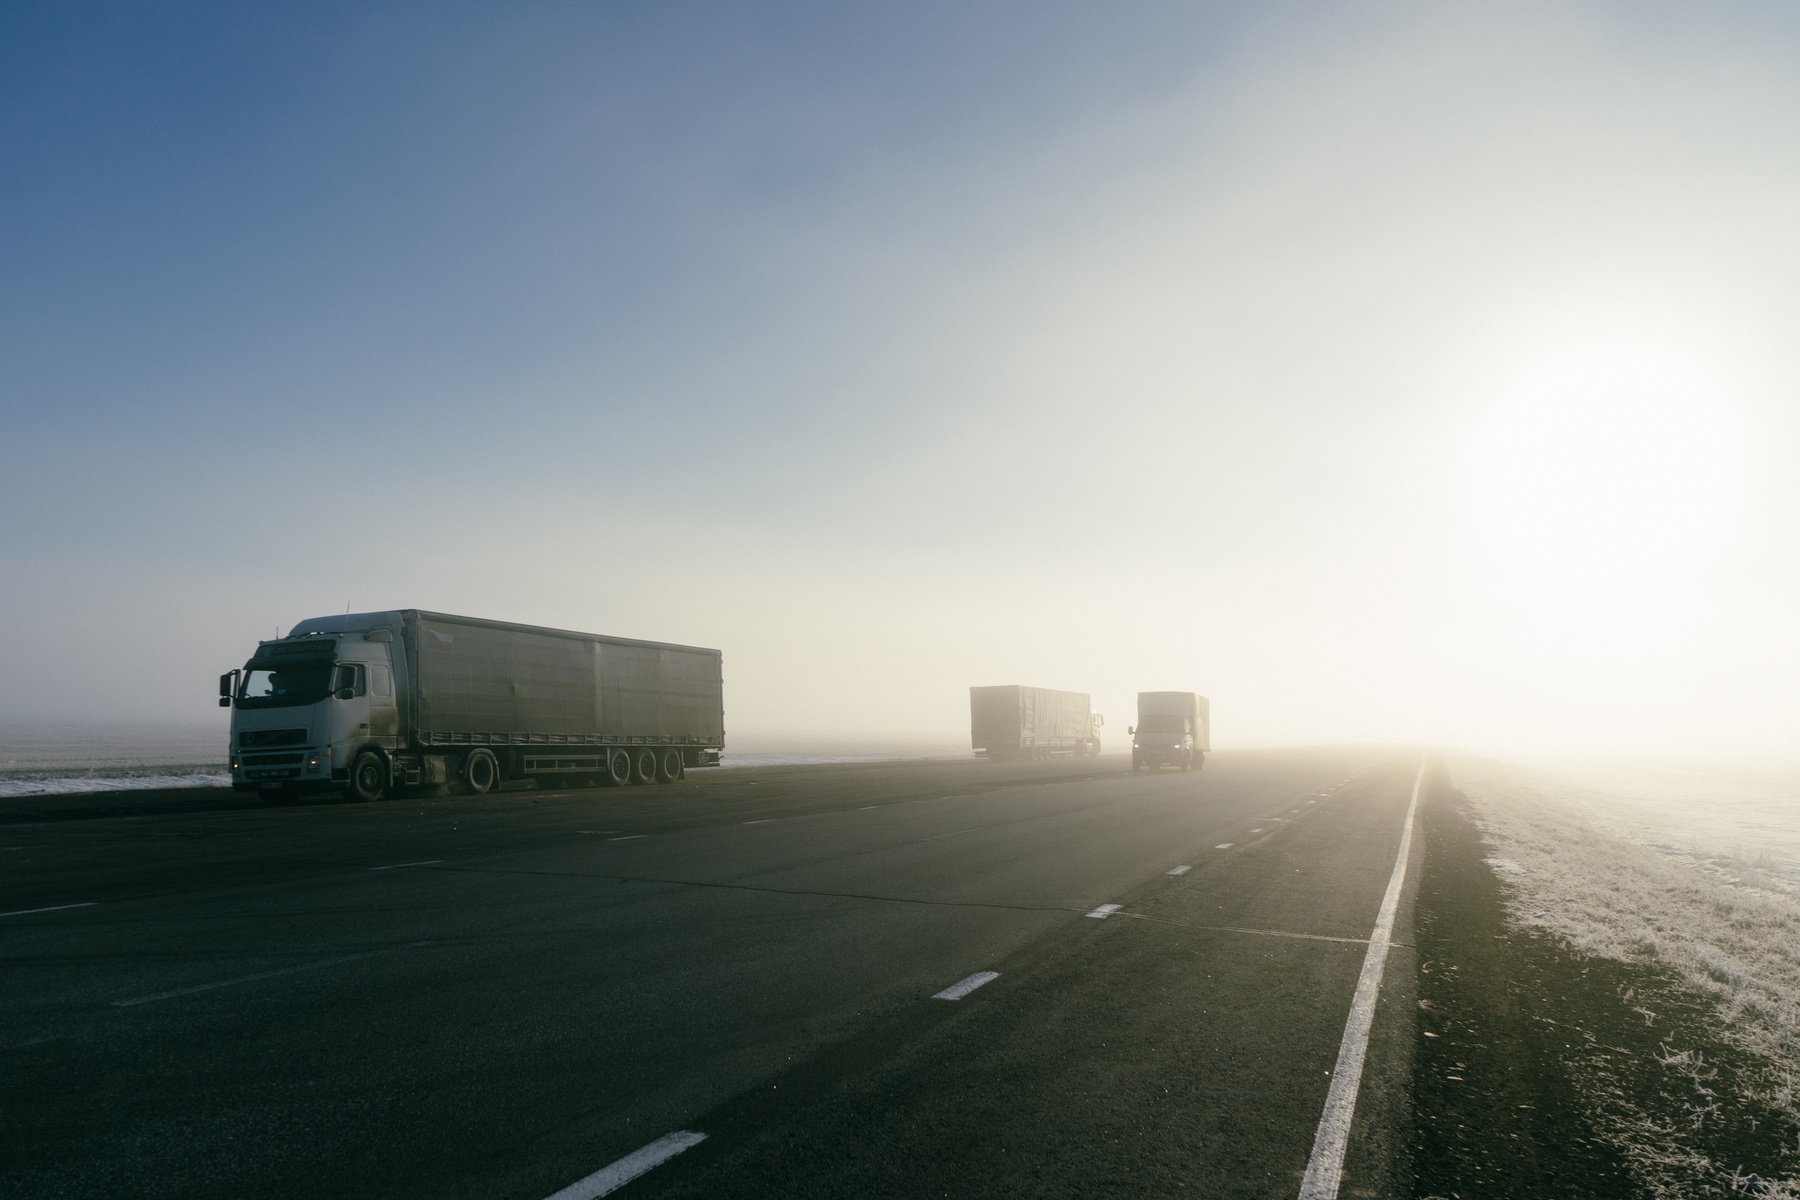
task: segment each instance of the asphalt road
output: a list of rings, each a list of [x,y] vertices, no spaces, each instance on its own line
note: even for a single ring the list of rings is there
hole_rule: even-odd
[[[542,1200],[676,1131],[706,1138],[623,1187],[621,1196],[1295,1196],[1305,1169],[1369,937],[1399,846],[1417,756],[1323,750],[1216,754],[1201,773],[1132,776],[1123,758],[1002,765],[973,761],[715,771],[671,787],[273,805],[210,792],[0,802],[0,1196],[472,1196]],[[1387,1196],[1404,1173],[1414,1015],[1409,898],[1403,898],[1340,1194]],[[998,974],[956,1001],[933,997],[980,971]]]

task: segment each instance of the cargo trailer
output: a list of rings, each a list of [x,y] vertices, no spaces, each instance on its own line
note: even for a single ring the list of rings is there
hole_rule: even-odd
[[[398,788],[460,784],[475,795],[525,781],[550,784],[591,781],[614,785],[675,782],[689,769],[717,765],[723,746],[722,655],[714,649],[638,640],[407,609],[321,617],[301,622],[285,637],[261,642],[245,666],[220,677],[220,705],[232,708],[229,750],[233,787],[274,794],[336,788],[362,800],[377,800]]]
[[[1047,757],[1053,754],[1069,754],[1079,757],[1099,754],[1099,732],[1104,717],[1092,712],[1088,694],[1016,685],[970,687],[972,746],[976,753],[997,760]]]

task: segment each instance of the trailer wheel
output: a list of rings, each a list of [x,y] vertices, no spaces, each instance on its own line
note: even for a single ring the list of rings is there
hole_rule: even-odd
[[[493,790],[499,782],[499,769],[497,761],[492,752],[486,749],[475,749],[465,759],[463,765],[463,781],[473,795],[483,795]]]
[[[606,759],[603,781],[606,786],[621,787],[630,783],[632,774],[632,758],[629,752],[622,748],[611,750]]]
[[[683,779],[685,771],[681,750],[676,749],[666,749],[659,758],[656,780],[660,783],[673,783]]]
[[[380,755],[371,750],[365,750],[355,757],[350,773],[350,795],[357,800],[367,802],[379,801],[385,798],[388,787],[388,772],[386,764]]]
[[[638,784],[649,784],[655,782],[657,773],[657,753],[653,748],[643,747],[637,750],[633,756],[631,768],[631,782]]]

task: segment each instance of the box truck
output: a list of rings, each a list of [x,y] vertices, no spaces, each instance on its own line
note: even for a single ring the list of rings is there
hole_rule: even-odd
[[[1132,737],[1132,771],[1171,765],[1192,771],[1203,766],[1205,755],[1210,749],[1210,720],[1208,698],[1189,692],[1156,691],[1138,693],[1138,723],[1129,730]]]
[[[220,677],[220,706],[231,707],[229,760],[234,789],[275,793],[337,789],[363,800],[377,800],[398,788],[459,783],[477,795],[511,782],[638,784],[675,782],[689,769],[717,765],[723,745],[722,664],[719,650],[582,633],[409,609],[313,618],[295,625],[287,636],[260,643],[245,665]]]
[[[972,746],[976,753],[995,760],[1048,757],[1052,754],[1071,754],[1078,757],[1099,754],[1099,731],[1104,717],[1092,712],[1088,694],[1014,685],[970,687]]]

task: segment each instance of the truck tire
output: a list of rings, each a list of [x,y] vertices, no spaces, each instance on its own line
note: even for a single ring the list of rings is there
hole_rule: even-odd
[[[632,756],[627,750],[621,748],[612,750],[607,756],[603,781],[605,785],[615,787],[625,786],[631,782],[632,766]]]
[[[476,749],[465,758],[462,769],[463,781],[470,793],[479,796],[494,790],[499,781],[499,766],[493,753],[486,749]]]
[[[631,769],[631,781],[636,784],[649,784],[655,782],[657,770],[657,753],[653,748],[643,747],[636,750],[633,755]]]
[[[364,750],[355,757],[350,771],[349,782],[349,795],[358,801],[369,802],[381,801],[387,795],[389,780],[387,764],[379,754],[372,750]]]
[[[684,778],[684,763],[681,751],[676,749],[665,749],[659,757],[656,779],[658,783],[674,783]]]

